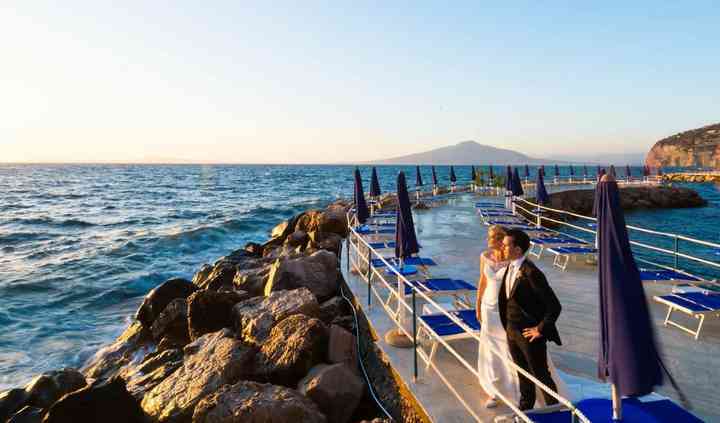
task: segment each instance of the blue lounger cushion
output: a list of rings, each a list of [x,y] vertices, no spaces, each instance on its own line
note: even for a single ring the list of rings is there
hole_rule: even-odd
[[[684,274],[673,270],[665,269],[640,269],[641,280],[646,280],[669,281],[675,280],[692,281],[701,281],[701,279],[696,277]]]
[[[549,249],[549,251],[558,253],[559,254],[590,254],[597,253],[597,249],[593,247],[574,247],[570,246],[568,247],[554,247]]]
[[[481,215],[486,216],[513,216],[512,212],[506,211],[481,211]]]
[[[464,329],[451,320],[450,318],[443,314],[435,314],[431,315],[419,316],[437,335],[442,337],[447,336],[456,335],[464,332]],[[463,323],[472,329],[478,331],[480,330],[480,324],[477,320],[474,309],[467,310],[450,311],[450,312],[460,319]]]
[[[691,301],[689,301],[683,298],[678,294],[672,294],[670,295],[659,296],[656,298],[660,298],[666,301],[694,312],[704,312],[711,311],[708,308]]]
[[[700,419],[670,400],[649,401],[645,402],[635,398],[626,398],[622,400],[623,410],[623,423],[703,423]],[[576,405],[585,416],[592,422],[612,422],[612,402],[608,399],[599,399],[593,398],[579,401]],[[566,423],[571,421],[570,411],[560,411],[549,413],[535,413],[531,411],[527,414],[534,423]]]
[[[404,265],[434,266],[438,264],[429,258],[415,257],[411,257],[404,259]],[[374,267],[382,267],[386,264],[380,259],[372,259],[371,262]],[[384,259],[392,265],[396,265],[398,260],[394,257],[387,257]]]
[[[720,295],[713,293],[691,292],[685,293],[679,293],[674,295],[680,296],[685,299],[694,303],[708,308],[714,310],[720,310]]]
[[[368,244],[371,246],[369,247],[376,249],[391,248],[395,248],[395,242],[372,242]]]
[[[472,291],[477,288],[464,280],[445,278],[430,278],[432,279],[420,280],[412,280],[411,283],[416,285],[422,291],[459,291],[468,290]],[[410,295],[412,290],[411,286],[405,284],[405,294]]]
[[[362,225],[354,228],[357,233],[362,234],[391,234],[395,233],[395,228],[389,228],[385,229],[381,228],[370,227],[366,225]]]

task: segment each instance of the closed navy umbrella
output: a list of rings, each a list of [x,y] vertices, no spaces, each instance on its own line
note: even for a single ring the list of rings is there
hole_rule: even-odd
[[[632,176],[631,172],[631,168],[630,165],[626,165],[626,177],[629,178]]]
[[[559,167],[556,163],[554,167],[554,173],[555,171],[554,175],[555,177],[559,177],[560,176],[560,172]]]
[[[512,183],[511,187],[512,195],[518,197],[519,197],[525,194],[524,193],[518,170],[516,167],[513,172],[512,179]]]
[[[624,216],[620,203],[619,189],[614,178],[610,175],[602,177],[597,189],[598,237],[599,261],[598,270],[600,314],[600,347],[598,363],[598,376],[604,380],[609,380],[613,388],[613,410],[620,410],[620,396],[640,396],[652,393],[653,387],[662,383],[661,363],[656,345],[647,303],[639,271],[631,250]],[[620,413],[614,416],[620,418]]]
[[[587,165],[583,165],[584,172],[583,175],[585,177],[589,176],[588,175],[588,170]]]
[[[602,174],[601,173],[602,170],[600,164],[599,166],[598,164],[596,173],[598,177]]]
[[[536,181],[536,199],[539,204],[545,205],[549,203],[549,196],[546,189],[544,182],[544,178],[542,173],[538,173]]]
[[[452,183],[455,183],[457,180],[454,170],[454,167],[452,166],[450,166],[450,174],[449,178]]]
[[[359,223],[364,224],[369,216],[369,211],[365,200],[361,177],[360,172],[358,168],[356,168],[354,174],[355,182],[354,199],[356,211],[356,215]]]
[[[491,184],[494,179],[493,165],[489,165],[489,177]]]
[[[471,181],[475,181],[476,177],[476,173],[475,170],[474,165],[471,165],[471,169],[470,178]]]
[[[371,197],[378,197],[381,195],[381,191],[376,169],[374,166],[372,169],[371,180],[371,182],[369,194]]]
[[[526,164],[524,167],[524,176],[526,179],[530,177],[530,170],[528,165]]]
[[[423,183],[421,174],[420,169],[420,165],[416,166],[416,186],[419,187],[423,186]]]
[[[396,236],[395,257],[399,259],[404,259],[409,257],[413,254],[418,253],[419,247],[416,236],[411,208],[410,201],[407,189],[405,174],[401,171],[398,175],[397,180],[397,195],[398,207],[396,211]]]
[[[574,176],[574,169],[573,165],[570,165],[569,168],[569,174],[570,176]]]
[[[506,168],[506,174],[505,187],[506,191],[512,191],[512,177],[513,179],[511,166],[508,165]]]
[[[434,186],[436,186],[438,185],[438,181],[435,168],[434,166],[431,167],[432,175],[432,182]]]
[[[611,165],[608,172],[608,175],[612,176],[613,180],[614,179],[617,177],[616,172],[614,165]]]
[[[650,171],[648,166],[646,165],[644,166],[643,167],[643,176],[647,177],[648,176],[650,175]]]
[[[545,166],[543,165],[541,165],[539,169],[539,172],[542,173],[542,174],[544,178],[546,174],[545,171]]]

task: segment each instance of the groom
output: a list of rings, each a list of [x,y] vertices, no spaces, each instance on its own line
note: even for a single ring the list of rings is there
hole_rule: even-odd
[[[509,350],[514,362],[554,391],[556,386],[550,375],[547,362],[547,340],[562,345],[555,323],[561,311],[561,305],[542,272],[529,260],[525,256],[530,244],[529,236],[523,231],[510,229],[503,240],[503,250],[510,263],[504,275],[498,298],[499,314],[507,335]],[[535,402],[535,386],[530,380],[519,374],[520,402],[518,407],[522,410],[533,409]],[[546,405],[556,404],[557,400],[543,391]]]

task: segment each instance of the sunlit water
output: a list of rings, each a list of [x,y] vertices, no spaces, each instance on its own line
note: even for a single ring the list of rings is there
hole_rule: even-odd
[[[147,291],[170,277],[190,277],[204,263],[211,262],[250,241],[262,242],[276,223],[308,208],[320,208],[339,197],[352,198],[352,166],[183,166],[0,165],[0,371],[0,389],[21,385],[38,372],[65,366],[79,366],[101,346],[111,341],[126,325]],[[718,242],[720,236],[711,223],[720,219],[720,192],[712,185],[694,185],[712,203],[710,207],[692,210],[637,212],[628,214],[628,221],[647,227],[670,230]],[[383,166],[378,168],[383,190],[394,190],[395,176],[400,169],[407,170],[409,183],[414,184],[414,167]],[[469,167],[457,166],[456,172],[460,182],[469,180]],[[447,184],[447,168],[437,168],[441,184]],[[431,182],[429,169],[424,168],[425,183]],[[366,190],[370,171],[363,169]]]

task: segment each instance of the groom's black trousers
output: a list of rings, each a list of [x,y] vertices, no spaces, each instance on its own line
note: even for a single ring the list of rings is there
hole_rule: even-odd
[[[554,391],[557,391],[556,386],[550,375],[547,362],[547,341],[543,338],[530,342],[522,336],[522,331],[508,326],[507,333],[509,350],[514,362]],[[536,398],[535,384],[518,372],[520,395],[519,409],[533,409]],[[551,405],[559,402],[554,398],[543,391],[546,405]]]

